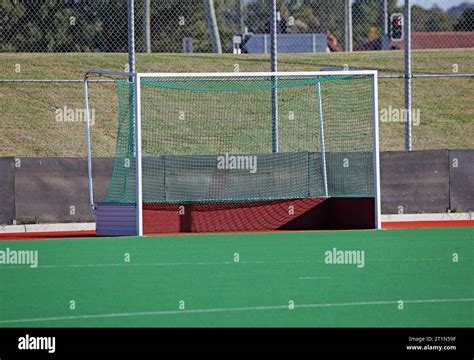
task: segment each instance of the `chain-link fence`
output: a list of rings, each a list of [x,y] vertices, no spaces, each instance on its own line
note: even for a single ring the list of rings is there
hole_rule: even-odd
[[[136,48],[138,52],[178,53],[183,52],[212,53],[230,53],[237,51],[247,53],[268,53],[265,37],[270,33],[269,24],[270,0],[135,0],[135,26]],[[1,52],[127,52],[127,0],[2,0],[1,14],[2,22],[2,33],[0,48]],[[403,13],[401,1],[387,0],[277,0],[280,52],[301,53],[325,51],[377,50],[403,48],[403,41],[391,40],[392,14]],[[412,5],[412,49],[474,48],[474,5],[472,1],[461,2],[449,8],[430,7],[431,2],[427,0],[425,6]]]
[[[88,0],[2,0],[1,16],[2,20],[1,51],[6,52],[127,52],[127,1]]]
[[[84,156],[77,149],[83,146],[83,128],[79,121],[58,121],[56,115],[73,109],[79,115],[82,105],[81,80],[85,70],[93,68],[126,71],[128,60],[127,0],[1,0],[0,13],[0,104],[3,110],[0,116],[0,135],[5,139],[0,146],[0,155],[43,156]],[[396,17],[404,12],[402,0],[277,0],[278,17],[277,30],[279,71],[335,69],[378,69],[381,77],[380,88],[382,150],[401,150],[404,146],[404,122],[406,118],[404,99],[404,44],[402,27],[405,20]],[[270,71],[270,0],[135,0],[135,36],[137,71],[147,72]],[[412,40],[413,108],[413,131],[414,149],[457,147],[461,148],[472,147],[471,139],[473,114],[468,105],[473,96],[472,77],[444,78],[416,78],[420,76],[445,74],[449,75],[474,74],[474,1],[449,1],[449,6],[435,7],[432,0],[412,0],[411,19]],[[101,117],[97,116],[97,132],[103,144],[110,144],[109,115],[102,129]],[[104,94],[97,103],[97,112],[113,97],[113,87],[104,87]],[[30,130],[36,126],[34,136]]]

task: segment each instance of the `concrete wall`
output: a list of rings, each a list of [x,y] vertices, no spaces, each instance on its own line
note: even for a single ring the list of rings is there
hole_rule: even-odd
[[[386,152],[381,154],[381,174],[382,210],[383,214],[445,212],[449,209],[460,211],[474,211],[474,150],[432,150],[434,151]],[[70,158],[0,158],[0,224],[11,224],[14,219],[25,223],[44,222],[86,222],[96,220],[89,209],[87,183],[87,164],[84,159]],[[94,194],[97,202],[104,198],[112,172],[113,159],[99,158],[93,160],[94,178]]]
[[[449,209],[460,212],[465,211],[474,211],[474,150],[431,150],[427,151],[399,152],[385,152],[381,154],[381,174],[382,214],[423,213],[438,213],[445,212]]]
[[[85,159],[69,158],[0,158],[0,224],[11,224],[14,219],[19,223],[30,223],[81,222],[96,221],[90,210],[89,205],[87,178],[87,163]],[[99,201],[104,198],[112,172],[112,160],[99,158],[93,160],[94,192],[95,198]]]
[[[15,218],[15,183],[14,160],[13,158],[0,158],[0,224],[11,224],[13,219]]]
[[[381,181],[382,203],[382,213],[387,214],[405,213],[438,212],[445,212],[449,207],[449,180],[448,151],[444,150],[434,150],[432,151],[398,152],[386,152],[381,154]]]
[[[449,178],[450,190],[450,208],[462,211],[469,210],[474,212],[474,151],[470,150],[451,150],[449,153],[449,172],[450,180]]]

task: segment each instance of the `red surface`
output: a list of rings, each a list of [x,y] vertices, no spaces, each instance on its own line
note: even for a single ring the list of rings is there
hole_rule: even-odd
[[[30,240],[53,239],[93,237],[95,236],[95,231],[78,231],[74,232],[70,231],[68,232],[42,232],[16,233],[0,234],[0,241],[13,240]],[[445,221],[420,221],[388,222],[382,223],[382,229],[397,229],[420,228],[439,228],[462,227],[474,227],[474,220],[449,220]],[[175,235],[184,234],[176,232],[164,233],[160,233],[157,235]],[[280,230],[272,230],[260,231],[257,230],[253,231],[247,231],[252,233],[259,232],[277,232]],[[228,233],[224,231],[220,233]]]
[[[153,233],[196,232],[213,232],[271,230],[276,230],[292,220],[296,219],[325,201],[321,199],[259,202],[216,204],[168,205],[149,205],[144,208],[143,216],[144,220],[144,232],[148,234]],[[294,213],[290,214],[290,206]],[[326,220],[320,217],[320,221]]]
[[[443,48],[470,48],[474,47],[474,32],[469,32],[414,32],[412,35],[412,49],[424,49],[428,48],[432,49],[434,48],[438,49]]]
[[[470,31],[466,31],[464,32],[412,32],[412,49],[431,49],[454,48],[474,48],[474,32]],[[401,49],[404,49],[404,41],[395,41],[391,44]]]
[[[221,232],[275,230],[310,230],[333,229],[361,229],[374,227],[373,198],[322,198],[320,199],[305,199],[219,204],[194,204],[188,205],[166,204],[149,204],[145,205],[143,214],[145,234],[171,233],[178,232]]]

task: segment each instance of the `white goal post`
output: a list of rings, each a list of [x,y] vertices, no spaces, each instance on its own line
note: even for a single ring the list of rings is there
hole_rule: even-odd
[[[371,77],[371,107],[372,137],[371,141],[372,147],[373,186],[375,229],[381,229],[380,169],[379,150],[378,96],[378,72],[374,70],[320,71],[283,72],[261,72],[243,73],[239,72],[225,73],[130,73],[94,70],[86,71],[84,82],[84,106],[86,123],[89,188],[90,205],[94,212],[96,206],[93,196],[92,161],[90,128],[89,97],[88,83],[92,78],[103,77],[129,79],[133,84],[134,119],[133,120],[134,154],[136,158],[135,174],[136,184],[136,235],[143,236],[143,167],[142,144],[142,81],[174,79],[202,79],[206,81],[232,79],[254,79],[273,78],[277,79],[318,77],[316,78],[350,76],[358,76]],[[317,119],[320,129],[320,147],[322,155],[324,188],[324,196],[328,197],[328,178],[326,166],[326,156],[324,132],[325,124],[325,116],[321,88],[319,81],[316,88],[317,94],[318,115]]]

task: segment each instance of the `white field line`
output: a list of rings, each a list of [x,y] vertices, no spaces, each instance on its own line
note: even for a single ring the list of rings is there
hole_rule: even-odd
[[[249,307],[227,308],[196,309],[190,310],[147,311],[143,312],[114,313],[104,314],[95,314],[71,316],[46,317],[42,318],[11,319],[7,320],[0,320],[0,324],[10,324],[49,321],[62,321],[88,319],[111,318],[127,317],[150,316],[175,315],[189,314],[212,313],[238,312],[253,311],[285,310],[289,310],[288,305],[275,305],[273,306],[257,306]],[[359,306],[382,305],[397,305],[400,299],[388,301],[370,301],[354,302],[334,303],[308,304],[294,305],[295,309],[302,308],[323,308],[344,307]],[[429,299],[403,300],[405,304],[449,303],[464,302],[474,302],[474,298],[462,298],[458,299]]]
[[[51,268],[79,268],[112,267],[140,266],[145,267],[156,267],[179,266],[208,266],[212,265],[251,264],[273,264],[296,263],[324,263],[324,260],[281,260],[279,261],[244,261],[236,262],[232,261],[222,262],[195,262],[197,263],[189,262],[165,263],[122,263],[100,264],[76,264],[54,265],[39,265],[33,269],[44,268],[44,269]],[[365,262],[369,263],[371,262],[410,261],[443,261],[443,258],[421,258],[417,259],[413,258],[407,259],[376,259]],[[31,268],[29,264],[26,264],[21,266],[16,266],[6,265],[0,266],[0,270],[5,269],[27,269]]]
[[[242,265],[255,264],[271,264],[294,263],[321,263],[325,261],[321,260],[284,260],[282,261],[274,261],[270,262],[260,261],[244,261],[236,262],[232,261],[222,262],[194,262],[160,263],[146,263],[142,264],[138,263],[122,263],[100,264],[76,264],[54,265],[39,265],[34,269],[41,268],[83,268],[106,267],[119,267],[140,266],[147,267],[160,266],[164,267],[171,266],[194,266],[225,265],[229,265],[233,264],[237,265],[242,264]],[[6,265],[0,266],[0,269],[9,269],[30,268],[29,263],[22,266],[14,266]]]
[[[367,260],[366,262],[379,262],[398,261],[441,261],[446,259],[440,258],[408,258],[406,259],[381,259]]]
[[[313,277],[300,277],[297,279],[302,280],[319,280],[332,279],[332,277],[322,276],[319,277],[317,276]]]

